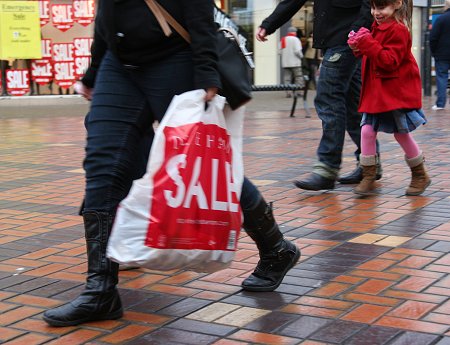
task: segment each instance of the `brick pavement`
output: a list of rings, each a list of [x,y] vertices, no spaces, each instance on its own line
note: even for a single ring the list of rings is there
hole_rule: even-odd
[[[431,112],[431,99],[423,99],[429,123],[414,134],[426,155],[432,184],[422,197],[405,197],[403,193],[409,181],[409,173],[401,151],[391,135],[380,134],[384,173],[377,196],[366,198],[357,197],[351,191],[351,186],[339,185],[331,192],[308,192],[293,188],[292,181],[308,173],[313,162],[320,132],[320,123],[316,116],[306,119],[301,108],[294,118],[289,118],[290,101],[283,98],[284,93],[256,93],[245,122],[245,154],[246,174],[259,186],[268,201],[274,201],[276,216],[284,233],[302,248],[301,262],[290,272],[275,293],[248,293],[240,290],[240,284],[258,261],[256,247],[243,232],[235,261],[230,268],[210,275],[181,271],[162,272],[140,269],[121,272],[119,285],[125,308],[125,316],[119,320],[88,323],[78,327],[51,328],[41,320],[41,314],[47,309],[65,302],[78,295],[85,279],[86,259],[81,217],[76,215],[82,197],[83,175],[81,168],[84,143],[83,114],[86,109],[83,105],[43,108],[35,104],[10,108],[0,100],[0,344],[196,344],[233,345],[254,344],[443,345],[450,345],[450,160],[449,153],[450,111]],[[344,172],[354,168],[351,142],[347,138],[344,159]]]

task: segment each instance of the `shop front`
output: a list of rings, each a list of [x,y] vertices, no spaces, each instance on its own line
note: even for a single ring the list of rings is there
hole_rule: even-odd
[[[248,36],[248,50],[253,51],[254,60],[256,66],[254,72],[254,83],[258,85],[280,83],[280,70],[279,43],[280,39],[286,32],[287,27],[291,26],[295,26],[302,32],[303,36],[302,43],[305,44],[305,39],[311,34],[313,25],[313,1],[307,1],[298,13],[291,20],[269,37],[268,41],[263,43],[254,40],[255,33],[259,25],[266,17],[272,13],[279,1],[275,0],[220,0],[215,3],[231,16],[236,23],[244,28]],[[422,74],[428,73],[425,68],[427,59],[430,60],[426,53],[427,50],[425,34],[429,18],[433,17],[442,12],[444,0],[414,0],[413,21],[412,37],[413,41],[412,51],[418,63],[421,68]]]
[[[90,48],[92,41],[95,12],[95,0],[53,0],[23,1],[1,0],[0,5],[0,27],[1,45],[0,49],[1,71],[1,94],[13,96],[32,95],[63,94],[73,93],[73,85],[84,73],[90,62]]]
[[[95,0],[36,0],[32,1],[0,0],[0,60],[1,72],[0,95],[19,95],[72,94],[75,81],[81,77],[90,62],[90,48],[94,28]],[[279,45],[280,39],[286,32],[289,26],[296,26],[301,34],[302,43],[304,46],[313,29],[313,1],[308,1],[291,20],[269,37],[267,42],[262,43],[255,40],[255,33],[260,23],[271,13],[278,3],[278,0],[215,0],[216,5],[226,13],[239,28],[240,33],[245,36],[247,49],[253,53],[253,58],[256,67],[253,72],[253,83],[257,85],[278,84],[281,79]],[[432,76],[432,71],[426,69],[427,61],[432,61],[427,54],[425,30],[430,22],[430,18],[442,12],[443,0],[414,0],[413,23],[413,53],[424,75]],[[23,35],[29,35],[32,30],[40,32],[36,39],[41,48],[36,53],[23,53],[23,49],[13,48],[7,51],[5,44],[19,43]],[[7,30],[7,20],[21,21],[21,13],[17,11],[17,6],[22,5],[23,15],[28,15],[27,10],[29,3],[37,4],[38,18],[34,24],[17,25],[17,30]],[[16,10],[11,9],[14,4]]]

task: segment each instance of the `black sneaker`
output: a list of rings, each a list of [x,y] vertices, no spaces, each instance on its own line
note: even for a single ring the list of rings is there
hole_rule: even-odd
[[[278,249],[265,254],[262,254],[255,270],[250,276],[243,281],[241,285],[244,290],[259,292],[266,292],[275,290],[281,283],[288,271],[296,264],[300,257],[300,251],[294,243],[284,239]]]

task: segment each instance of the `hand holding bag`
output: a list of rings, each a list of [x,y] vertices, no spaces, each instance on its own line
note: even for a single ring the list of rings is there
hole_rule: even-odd
[[[217,32],[218,71],[220,75],[222,84],[222,88],[218,93],[225,97],[231,108],[234,110],[251,100],[251,93],[252,87],[250,79],[250,75],[253,64],[248,52],[243,50],[238,35],[232,28],[220,27]],[[192,42],[189,33],[155,0],[145,0],[148,6],[155,16],[164,32],[167,37],[172,33],[170,26],[176,31],[189,43]]]
[[[204,105],[205,90],[195,90],[174,97],[155,134],[146,173],[141,179],[134,181],[128,196],[120,203],[107,248],[107,257],[121,264],[144,267],[157,270],[187,269],[199,272],[212,272],[228,267],[234,257],[242,221],[239,201],[243,182],[242,141],[242,130],[244,106],[234,112],[228,109],[222,96],[214,96],[206,111]]]

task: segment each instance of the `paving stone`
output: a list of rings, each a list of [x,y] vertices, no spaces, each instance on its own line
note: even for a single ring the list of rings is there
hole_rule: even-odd
[[[359,332],[354,336],[347,342],[344,344],[349,345],[369,345],[367,344],[376,345],[381,345],[388,344],[391,340],[403,332],[399,330],[392,328],[374,326],[370,326],[370,327]]]
[[[294,321],[299,319],[298,315],[274,311],[268,314],[262,316],[246,325],[245,328],[251,330],[261,332],[282,334],[278,330],[283,328],[288,324]]]
[[[332,323],[332,321],[328,319],[319,318],[317,317],[303,316],[283,328],[277,333],[288,336],[293,337],[306,339],[312,334]]]
[[[402,334],[393,341],[390,345],[425,345],[434,344],[437,339],[439,339],[439,336],[431,334],[427,334],[415,332],[405,332]]]
[[[435,240],[417,239],[412,239],[402,244],[401,247],[415,249],[424,249],[436,242]]]
[[[238,328],[229,326],[213,323],[194,320],[184,319],[179,319],[167,325],[170,328],[192,332],[201,333],[215,336],[224,337],[233,332]]]
[[[40,287],[30,291],[30,294],[38,296],[47,297],[52,297],[57,299],[61,298],[63,301],[65,296],[68,296],[66,292],[76,290],[74,295],[78,295],[79,292],[81,292],[81,284],[76,282],[68,281],[61,281],[50,279],[46,279],[42,278],[40,279],[44,279],[44,283]],[[51,284],[47,284],[47,282],[51,282]],[[20,287],[20,285],[17,286]]]
[[[4,278],[0,279],[0,290],[12,287],[16,285],[24,284],[22,283],[35,279],[32,277],[27,276],[16,274],[18,275],[11,275],[7,276]]]
[[[179,301],[183,301],[183,298],[175,296],[158,294],[134,305],[130,307],[130,310],[144,312],[151,312],[158,311]]]
[[[146,345],[150,344],[161,345],[165,344],[184,345],[206,345],[211,344],[215,341],[219,339],[219,337],[197,333],[189,331],[177,330],[169,328],[159,329],[147,335],[135,339],[129,344],[138,345]]]
[[[447,253],[450,252],[450,242],[446,241],[438,241],[433,244],[433,245],[426,247],[426,250],[437,251],[443,252]]]
[[[311,339],[320,341],[329,342],[334,344],[338,344],[343,342],[361,330],[367,327],[366,325],[359,323],[349,322],[338,320],[330,323],[324,328],[312,334]]]
[[[443,338],[436,343],[436,345],[450,345],[450,337],[445,337]]]
[[[223,302],[233,304],[271,310],[274,310],[291,302],[297,297],[295,296],[286,294],[276,293],[258,293],[244,292],[229,297],[224,299],[223,298]]]
[[[234,263],[230,268],[216,274],[199,274],[182,270],[163,272],[142,269],[120,272],[119,290],[125,312],[122,319],[95,322],[73,327],[48,327],[42,320],[43,311],[76,298],[84,288],[86,257],[82,220],[78,213],[84,192],[82,162],[84,155],[85,133],[82,114],[74,114],[74,104],[61,107],[59,115],[50,107],[48,116],[32,116],[44,108],[17,107],[15,115],[0,118],[0,258],[0,342],[23,344],[74,344],[101,345],[114,343],[127,345],[154,344],[188,344],[241,345],[245,344],[364,345],[450,345],[450,253],[450,197],[450,158],[448,142],[450,111],[433,112],[427,125],[414,132],[414,136],[425,153],[432,184],[422,196],[406,197],[403,192],[409,183],[409,169],[404,163],[402,150],[391,136],[382,143],[383,178],[379,182],[378,194],[367,198],[354,197],[353,186],[337,184],[333,191],[310,192],[294,188],[291,182],[309,174],[316,158],[317,141],[321,132],[321,122],[316,116],[306,119],[301,108],[295,118],[289,118],[290,102],[284,111],[277,108],[286,100],[280,92],[257,96],[247,109],[244,130],[244,157],[246,174],[260,189],[266,201],[274,201],[274,213],[281,231],[302,249],[302,259],[287,275],[275,292],[246,292],[239,286],[259,261],[257,247],[243,231]],[[346,137],[343,156],[343,173],[354,168],[354,144]],[[429,114],[433,97],[424,97],[424,111]]]
[[[39,290],[43,291],[41,290],[46,287],[45,286],[49,285],[53,285],[57,281],[56,280],[44,278],[38,278],[34,279],[28,280],[22,283],[11,286],[2,290],[7,291],[9,291],[19,293],[28,293],[35,294],[34,291]]]
[[[210,304],[211,304],[211,301],[202,299],[192,298],[187,298],[177,302],[176,302],[166,307],[158,310],[164,315],[181,317],[185,316],[189,314]]]

